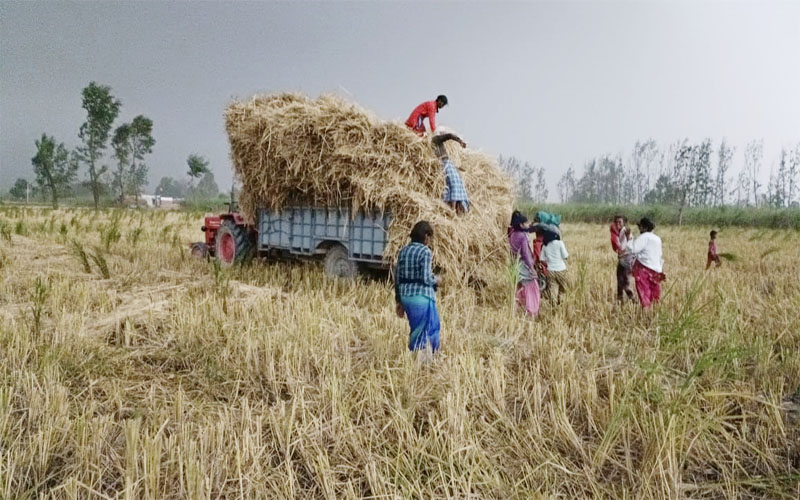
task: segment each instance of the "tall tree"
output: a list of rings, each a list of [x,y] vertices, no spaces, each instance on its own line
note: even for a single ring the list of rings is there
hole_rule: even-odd
[[[695,179],[692,169],[697,153],[697,147],[692,145],[688,144],[688,140],[684,140],[680,148],[677,149],[675,156],[673,183],[677,187],[679,208],[678,219],[678,224],[682,225],[682,217],[684,209],[691,199],[692,190]]]
[[[549,194],[544,174],[544,167],[539,167],[534,169],[536,173],[536,181],[533,193],[532,199],[539,203],[543,203],[547,201]]]
[[[187,158],[188,174],[190,178],[190,186],[192,181],[200,177],[204,174],[209,171],[208,167],[209,163],[203,156],[196,154],[190,154]]]
[[[745,171],[749,177],[750,185],[752,190],[751,192],[754,201],[754,205],[758,207],[759,201],[759,189],[761,185],[759,178],[763,153],[763,140],[753,140],[747,144],[745,151],[745,163],[744,167]]]
[[[748,205],[749,201],[750,183],[748,174],[746,170],[742,168],[737,177],[734,186],[730,194],[736,197],[736,206],[744,206]]]
[[[694,176],[692,187],[691,205],[696,206],[707,206],[711,201],[713,193],[713,185],[711,175],[711,139],[706,139],[694,148],[694,154],[692,158],[692,164],[690,168]]]
[[[654,139],[651,138],[645,141],[637,141],[634,146],[632,157],[633,177],[632,181],[635,195],[634,202],[637,203],[644,201],[644,196],[649,192],[651,185],[651,180],[654,173],[653,168],[659,155],[658,145]]]
[[[533,177],[535,174],[535,169],[527,162],[523,163],[514,156],[508,157],[498,156],[498,162],[502,170],[506,172],[513,181],[515,193],[517,198],[523,200],[532,200],[533,194]]]
[[[130,124],[121,124],[115,131],[111,141],[112,148],[114,152],[114,156],[117,161],[117,166],[114,172],[113,179],[113,184],[118,196],[119,203],[123,203],[125,196],[131,152],[130,135]]]
[[[580,178],[576,181],[576,185],[570,201],[582,203],[588,203],[596,201],[595,191],[595,182],[596,176],[595,172],[596,168],[596,160],[592,159],[585,163],[583,173]]]
[[[572,201],[576,188],[576,182],[574,169],[571,165],[565,174],[560,179],[557,186],[561,203],[566,203]]]
[[[212,172],[208,171],[203,176],[193,190],[193,193],[197,196],[203,198],[208,198],[217,197],[219,194],[219,189]]]
[[[128,136],[130,161],[129,178],[129,193],[133,195],[137,201],[144,185],[147,184],[147,177],[148,169],[144,161],[145,155],[151,153],[152,149],[156,142],[152,135],[153,122],[149,118],[139,115],[134,118],[129,126]]]
[[[112,96],[110,87],[91,82],[82,92],[82,107],[87,111],[87,119],[80,128],[79,137],[84,143],[78,149],[79,157],[82,162],[87,164],[89,173],[89,183],[92,193],[95,209],[99,207],[99,200],[103,187],[103,176],[107,170],[107,166],[98,166],[99,162],[102,158],[102,153],[106,146],[113,122],[117,118],[121,105],[120,101]]]
[[[78,165],[76,161],[70,161],[69,152],[63,143],[57,144],[53,137],[42,134],[41,139],[35,141],[37,150],[36,155],[32,158],[32,162],[37,182],[43,191],[49,191],[53,207],[57,209],[59,193],[64,191],[75,178],[77,174]]]
[[[644,200],[645,204],[672,205],[677,205],[680,201],[680,193],[678,188],[674,183],[671,177],[665,174],[660,174],[652,189],[645,195]]]
[[[798,176],[800,172],[800,141],[795,147],[795,149],[789,160],[787,189],[788,191],[788,200],[790,207],[795,201],[795,194],[797,190]]]
[[[718,153],[718,158],[716,175],[714,185],[714,204],[717,206],[722,206],[725,202],[725,195],[727,186],[726,175],[730,167],[735,148],[728,146],[726,140],[722,139]]]
[[[791,152],[787,155],[786,149],[782,148],[779,162],[778,171],[774,178],[771,173],[770,182],[771,186],[769,198],[771,206],[780,207],[789,206],[790,202],[788,195],[788,188],[790,161]]]
[[[17,200],[21,200],[26,199],[31,188],[30,183],[26,179],[22,178],[18,178],[10,189],[9,194],[11,198]]]

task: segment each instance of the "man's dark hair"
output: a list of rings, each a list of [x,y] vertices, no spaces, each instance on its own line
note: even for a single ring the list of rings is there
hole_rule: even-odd
[[[716,230],[712,230],[711,232],[710,230],[710,236],[712,239],[716,237],[717,233],[718,234]]]
[[[424,244],[426,237],[433,236],[433,229],[431,225],[426,221],[419,221],[413,227],[410,235],[412,242],[420,243]]]
[[[655,227],[655,223],[650,219],[646,217],[642,217],[638,224],[638,225],[642,231],[643,232],[649,232],[653,231]]]
[[[615,214],[612,221],[615,222],[616,220],[623,219],[621,220],[625,221],[625,216],[621,214],[617,214],[616,216]]]
[[[436,101],[439,102],[444,106],[448,104],[448,100],[446,96],[444,95],[439,95],[438,97],[437,95]]]

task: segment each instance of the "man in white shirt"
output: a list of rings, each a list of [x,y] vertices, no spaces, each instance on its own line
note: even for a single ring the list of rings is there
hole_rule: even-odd
[[[547,285],[546,290],[550,298],[559,304],[561,300],[561,295],[565,292],[568,287],[568,283],[566,273],[567,269],[566,260],[569,255],[563,242],[556,233],[551,238],[546,241],[542,251],[542,255],[547,265]]]

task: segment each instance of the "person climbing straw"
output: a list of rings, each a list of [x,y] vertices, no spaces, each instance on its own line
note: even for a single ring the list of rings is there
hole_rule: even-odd
[[[432,144],[434,151],[437,155],[442,163],[446,183],[443,198],[446,203],[459,215],[464,213],[469,210],[469,200],[466,189],[460,174],[448,154],[445,145],[446,142],[451,140],[460,144],[462,148],[466,148],[466,144],[458,135],[440,129],[432,139]]]

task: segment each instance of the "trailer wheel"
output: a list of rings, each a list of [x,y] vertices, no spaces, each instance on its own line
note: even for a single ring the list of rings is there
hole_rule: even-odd
[[[246,262],[252,256],[253,248],[248,231],[245,227],[236,225],[232,220],[224,220],[217,231],[215,242],[215,255],[221,265],[228,267]]]
[[[341,245],[335,245],[327,251],[324,261],[324,272],[330,276],[349,279],[355,277],[358,273],[358,267],[356,262],[350,260],[347,249]]]

